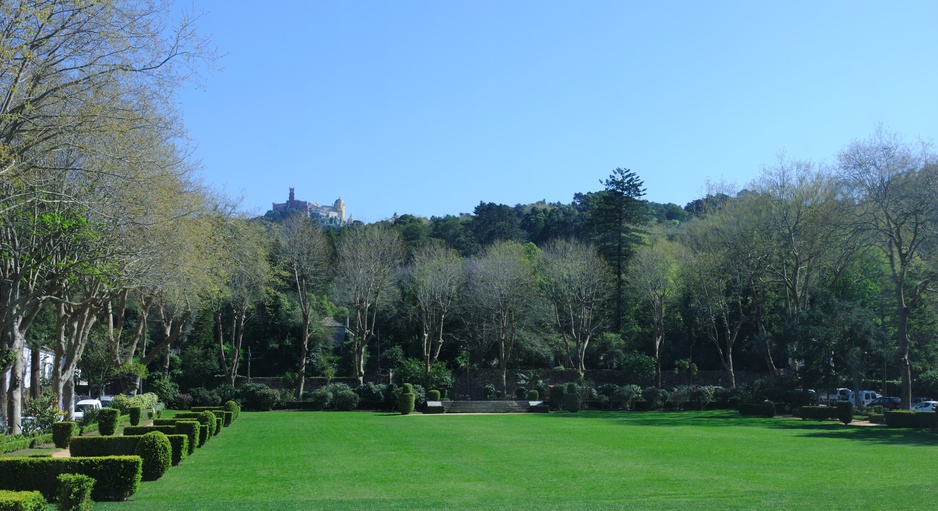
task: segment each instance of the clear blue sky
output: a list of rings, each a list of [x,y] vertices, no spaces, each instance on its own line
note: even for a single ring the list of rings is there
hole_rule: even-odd
[[[853,140],[867,138],[878,124],[911,138],[938,139],[938,2],[762,1],[301,1],[177,0],[177,7],[207,11],[198,26],[226,56],[219,62],[223,70],[206,75],[203,88],[187,90],[178,98],[207,183],[244,199],[241,209],[261,215],[295,186],[297,198],[331,205],[340,196],[353,217],[370,223],[404,212],[421,216],[469,213],[481,201],[516,205],[542,200],[569,203],[576,192],[596,191],[615,167],[631,168],[645,181],[648,200],[682,205],[705,194],[707,181],[746,185],[783,150],[791,158],[833,163],[837,152]]]

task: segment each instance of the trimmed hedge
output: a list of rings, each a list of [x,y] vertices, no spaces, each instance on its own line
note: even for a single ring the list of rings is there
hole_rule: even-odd
[[[802,406],[800,409],[800,415],[803,420],[830,420],[838,418],[837,412],[837,408],[825,406]]]
[[[171,464],[174,466],[179,465],[186,457],[189,452],[188,440],[188,436],[184,434],[172,434],[166,436],[170,443],[171,447],[171,457],[172,455]]]
[[[56,447],[62,449],[68,448],[72,437],[77,436],[79,431],[78,423],[70,421],[63,421],[61,422],[57,422],[52,425],[53,442]]]
[[[115,435],[120,419],[120,413],[118,409],[114,408],[104,408],[98,411],[98,430],[101,435]]]
[[[169,439],[172,450],[172,464],[177,465],[189,454],[193,453],[195,446],[190,443],[189,438],[191,432],[193,441],[198,438],[198,434],[190,425],[186,426],[157,426],[125,428],[124,437],[136,438],[155,432],[159,432],[165,435]],[[121,452],[111,454],[129,454]],[[193,423],[197,426],[199,425],[193,421],[188,422]],[[177,437],[183,437],[184,442]]]
[[[836,408],[837,412],[837,419],[845,425],[848,425],[853,419],[853,404],[847,401],[837,402]]]
[[[199,439],[201,436],[201,432],[204,428],[197,421],[191,420],[180,420],[175,425],[175,430],[176,434],[182,434],[187,436],[188,448],[188,454],[193,454],[195,450],[199,445]]]
[[[59,484],[57,479],[60,474],[74,473],[92,477],[96,482],[91,498],[96,501],[122,501],[133,495],[138,489],[142,475],[142,459],[138,456],[108,456],[104,457],[39,458],[0,458],[0,489],[23,491],[35,490],[41,492],[46,499],[51,500],[55,498]]]
[[[885,411],[884,415],[887,426],[894,428],[934,428],[938,427],[938,415],[934,412],[924,412],[902,411]]]
[[[399,412],[404,415],[409,414],[414,411],[416,397],[414,393],[412,384],[408,383],[403,383],[403,392],[399,395],[397,404]]]
[[[141,436],[151,432],[157,431],[166,434],[173,434],[177,433],[174,425],[159,426],[156,425],[152,426],[126,426],[123,431],[123,436]]]
[[[759,403],[739,403],[738,410],[741,416],[748,416],[770,418],[774,417],[776,413],[775,403],[769,400]]]
[[[0,511],[43,511],[46,509],[47,501],[39,491],[16,491],[0,490]]]
[[[129,421],[131,426],[136,426],[140,425],[140,421],[142,413],[142,408],[139,406],[129,406],[128,409]]]
[[[53,442],[53,433],[47,433],[39,435],[23,437],[14,437],[14,439],[4,441],[0,447],[0,452],[5,453],[21,450],[29,448],[34,448],[41,445]],[[4,439],[0,434],[0,442]]]
[[[61,511],[90,511],[93,509],[91,495],[95,482],[94,478],[80,474],[60,474],[57,479],[59,483],[59,488],[57,494],[57,508]]]
[[[165,467],[162,453],[153,451],[151,447],[146,447],[146,453],[141,453],[141,443],[146,436],[156,434],[166,438],[164,433],[157,431],[152,431],[144,434],[127,436],[97,437],[76,437],[73,441],[70,450],[71,455],[77,457],[89,457],[122,456],[136,455],[141,457],[143,461],[143,480],[148,481],[158,479],[168,468],[171,458],[171,443],[166,441]],[[144,442],[154,443],[152,439]]]

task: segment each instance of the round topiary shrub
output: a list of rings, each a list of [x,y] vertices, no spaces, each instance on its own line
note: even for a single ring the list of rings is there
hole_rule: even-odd
[[[265,411],[271,411],[280,401],[280,394],[277,389],[267,388],[268,389],[263,389],[256,392],[255,397],[257,401],[258,410]]]
[[[440,401],[440,391],[438,390],[432,389],[428,392],[427,399],[429,401]]]
[[[131,406],[127,408],[130,420],[130,426],[139,426],[142,413],[142,408],[139,406]]]
[[[527,400],[532,401],[537,401],[539,398],[539,394],[537,390],[533,389],[527,391]]]
[[[212,412],[208,411],[204,411],[199,413],[198,421],[207,429],[206,437],[214,436],[215,432],[216,424],[216,417]]]
[[[134,453],[142,458],[142,481],[153,481],[159,479],[169,468],[172,460],[171,456],[172,452],[170,441],[164,433],[156,431],[140,436]]]
[[[519,400],[524,399],[527,393],[527,389],[523,387],[517,387],[515,390],[515,398]]]
[[[416,397],[413,391],[413,386],[409,383],[405,383],[403,386],[403,390],[398,399],[398,409],[401,414],[407,415],[414,411],[415,407],[415,401]]]
[[[98,430],[100,435],[109,436],[115,434],[119,423],[119,410],[115,408],[104,408],[98,411]]]
[[[232,421],[237,418],[240,412],[240,407],[236,401],[232,400],[228,400],[230,401],[225,402],[224,407],[226,411],[232,412]]]
[[[55,423],[52,425],[53,441],[54,444],[57,448],[64,449],[69,447],[71,438],[78,434],[79,428],[77,422],[65,421]]]

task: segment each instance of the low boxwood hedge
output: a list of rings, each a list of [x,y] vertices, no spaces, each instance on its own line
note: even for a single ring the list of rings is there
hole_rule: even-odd
[[[60,422],[57,422],[52,425],[53,442],[56,447],[62,449],[68,448],[72,437],[78,436],[79,428],[77,422],[67,421]]]
[[[142,459],[138,456],[109,456],[104,457],[38,458],[0,458],[0,489],[19,491],[39,491],[48,500],[55,499],[58,487],[58,475],[68,473],[85,475],[93,478],[96,482],[91,498],[96,501],[125,501],[137,491],[142,477]]]
[[[71,455],[77,457],[90,457],[138,455],[143,459],[143,470],[144,480],[148,481],[158,479],[166,470],[175,454],[172,450],[172,444],[164,433],[157,431],[152,431],[141,435],[104,437],[76,437],[73,441],[70,450]],[[163,452],[156,452],[153,448],[147,447],[146,452],[142,453],[140,444],[144,437],[158,433],[162,439],[166,439],[165,464]],[[157,442],[151,439],[146,442],[152,443]],[[162,446],[162,440],[158,440]]]
[[[902,411],[884,411],[886,425],[892,428],[934,428],[938,427],[938,415],[934,412],[924,412]]]
[[[838,418],[837,407],[819,406],[802,406],[800,409],[800,415],[803,420],[833,420]]]
[[[47,501],[39,491],[16,491],[0,490],[0,511],[43,511],[46,509]]]
[[[125,426],[123,432],[124,436],[140,436],[155,431],[165,434],[176,434],[175,425],[154,425],[152,426]]]

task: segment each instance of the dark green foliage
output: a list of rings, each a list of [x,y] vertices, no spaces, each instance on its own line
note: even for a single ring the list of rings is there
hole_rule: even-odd
[[[853,418],[853,404],[846,401],[841,401],[843,402],[838,402],[836,407],[837,411],[837,417],[839,421],[846,425],[852,422]]]
[[[218,436],[220,433],[224,425],[224,421],[221,415],[220,417],[218,411],[212,413],[215,417],[214,436]]]
[[[567,383],[563,398],[564,409],[570,412],[578,412],[581,406],[581,398],[578,387],[576,383],[571,382]]]
[[[257,410],[264,411],[270,411],[280,403],[280,392],[276,389],[269,388],[260,390],[255,395],[255,401],[257,406]]]
[[[538,390],[532,389],[527,391],[526,398],[529,401],[535,401],[539,400],[539,397]]]
[[[800,415],[803,420],[828,420],[837,418],[837,408],[824,406],[802,406],[799,410]]]
[[[135,453],[137,443],[138,443],[140,436],[110,436],[106,437],[96,436],[91,436],[87,437],[74,437],[70,446],[70,454],[74,457],[96,457],[122,455],[131,455]]]
[[[398,411],[402,414],[407,415],[414,411],[415,407],[415,396],[413,390],[413,386],[409,383],[405,383],[403,386],[403,391],[398,398]]]
[[[642,389],[637,385],[630,384],[619,387],[612,396],[612,400],[618,402],[623,409],[628,410],[632,409],[635,402],[641,398],[642,394]]]
[[[141,436],[156,431],[166,434],[171,434],[175,433],[175,427],[173,424],[155,424],[151,426],[125,426],[123,432],[123,436]],[[161,423],[164,421],[160,420]]]
[[[36,491],[16,491],[0,490],[0,511],[45,511],[47,502],[40,492]]]
[[[494,400],[497,396],[497,392],[494,384],[486,384],[483,389],[484,399],[487,400]]]
[[[515,398],[519,400],[525,399],[527,391],[528,390],[523,387],[517,387],[515,390]]]
[[[319,388],[312,392],[309,397],[312,404],[312,408],[315,410],[323,410],[327,409],[332,405],[334,396],[333,396],[332,392],[325,388]]]
[[[563,402],[563,397],[564,393],[562,385],[555,385],[550,388],[548,396],[549,405],[552,410],[559,410]]]
[[[194,401],[193,395],[186,393],[179,393],[174,396],[173,400],[173,404],[176,409],[183,410],[188,410],[191,406]]]
[[[192,404],[198,406],[218,406],[221,402],[221,398],[214,390],[210,390],[203,387],[197,387],[190,390],[190,393],[193,399]]]
[[[95,482],[94,478],[81,474],[60,474],[57,478],[59,484],[59,488],[57,494],[56,504],[59,511],[91,511],[93,507],[91,496]]]
[[[740,403],[738,409],[741,416],[748,416],[770,418],[774,417],[776,413],[775,403],[771,401],[766,401],[759,403]]]
[[[239,413],[241,408],[238,403],[232,400],[224,402],[224,408],[232,413],[232,421],[238,418]]]
[[[670,394],[666,390],[654,387],[650,387],[642,390],[642,400],[645,404],[641,405],[649,410],[661,410],[668,401]]]
[[[170,443],[171,449],[171,457],[172,455],[171,464],[174,466],[178,465],[185,459],[189,452],[189,447],[188,436],[183,434],[172,434],[166,436]]]
[[[379,410],[388,408],[386,402],[386,393],[388,393],[388,386],[383,384],[377,384],[370,382],[366,382],[353,390],[360,398],[359,407],[368,410]]]
[[[435,389],[431,389],[428,393],[427,398],[428,401],[440,401],[440,391]]]
[[[263,409],[262,404],[263,399],[259,393],[270,388],[267,385],[255,383],[249,383],[238,388],[236,396],[237,400],[240,402],[243,409],[259,411]]]
[[[151,481],[159,479],[166,471],[170,467],[171,459],[171,445],[169,440],[166,435],[160,432],[151,432],[139,437],[134,453],[143,459],[142,470],[142,481]]]
[[[141,479],[142,461],[139,456],[109,456],[105,457],[39,458],[0,458],[0,489],[17,490],[39,490],[47,500],[55,499],[59,485],[57,476],[64,473],[82,474],[93,478],[96,482],[91,498],[96,501],[118,501],[127,499],[137,491]]]
[[[885,415],[882,413],[871,412],[868,416],[869,423],[881,424],[885,422]]]
[[[98,413],[98,432],[102,435],[115,435],[119,423],[119,410],[114,408],[103,408]]]
[[[895,410],[897,411],[885,411],[884,416],[886,424],[891,428],[934,428],[938,427],[938,413],[932,412],[916,412]]]
[[[130,426],[139,426],[142,413],[142,408],[139,406],[129,406],[128,409],[128,414],[130,418]]]
[[[185,435],[187,438],[188,454],[193,454],[195,450],[199,445],[199,441],[201,434],[202,426],[196,420],[181,420],[176,422],[175,427],[175,433]]]
[[[334,405],[336,410],[345,411],[351,411],[357,409],[360,399],[358,395],[351,390],[341,390],[334,395]]]
[[[53,442],[56,447],[63,449],[68,448],[72,437],[77,436],[79,429],[77,422],[66,421],[54,423],[52,427]]]

